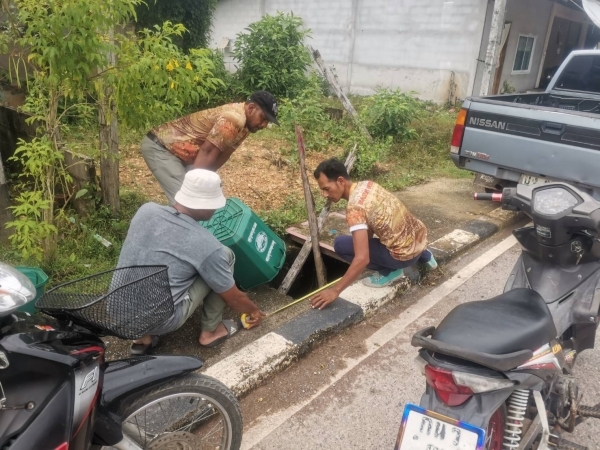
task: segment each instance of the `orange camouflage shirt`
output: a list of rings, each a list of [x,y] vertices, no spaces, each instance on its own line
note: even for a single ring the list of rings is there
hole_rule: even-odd
[[[377,184],[371,181],[364,181],[353,184],[346,212],[346,219],[351,232],[363,229],[370,230],[379,237],[381,243],[387,247],[392,257],[401,261],[407,261],[415,258],[425,251],[427,247],[427,230],[424,224],[409,212],[403,203],[394,195]]]
[[[222,151],[230,149],[235,151],[248,135],[249,131],[246,126],[246,119],[244,103],[232,103],[218,107],[197,112],[156,127],[152,131],[165,147],[187,165],[193,164],[200,148],[205,141],[210,142]]]

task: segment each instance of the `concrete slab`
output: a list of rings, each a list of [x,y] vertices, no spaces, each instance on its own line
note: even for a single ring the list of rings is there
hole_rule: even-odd
[[[316,310],[312,309],[298,316],[274,331],[298,346],[304,345],[308,345],[317,338],[329,333],[333,333],[361,320],[363,317],[363,311],[361,307],[340,297],[325,309],[321,310]]]
[[[465,247],[473,244],[481,238],[476,234],[461,229],[457,229],[432,243],[428,246],[433,250],[436,250],[442,252],[446,255],[453,255]]]
[[[282,336],[275,333],[269,333],[248,345],[240,352],[235,353],[215,364],[207,367],[204,373],[217,379],[233,389],[236,394],[240,394],[249,390],[260,382],[265,374],[272,373],[285,365],[286,361],[293,356],[294,345]]]

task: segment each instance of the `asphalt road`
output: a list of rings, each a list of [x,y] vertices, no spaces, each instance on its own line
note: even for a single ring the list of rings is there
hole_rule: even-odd
[[[501,293],[506,279],[519,254],[519,249],[513,241],[497,240],[474,252],[455,264],[456,270],[437,286],[417,289],[410,295],[358,326],[331,340],[248,396],[241,401],[245,420],[244,449],[266,450],[337,449],[393,449],[404,405],[409,402],[418,404],[426,383],[414,363],[417,350],[410,346],[410,337],[417,330],[437,323],[456,305],[464,302],[492,297]],[[576,373],[586,405],[594,405],[600,402],[600,388],[596,370],[600,365],[600,351],[592,350],[579,355]],[[600,448],[598,441],[600,422],[589,419],[581,425],[569,439],[592,449]]]

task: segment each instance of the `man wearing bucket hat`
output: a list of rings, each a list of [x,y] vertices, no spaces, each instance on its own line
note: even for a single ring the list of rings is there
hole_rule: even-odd
[[[145,354],[158,344],[158,336],[178,329],[188,320],[197,308],[201,308],[201,331],[199,342],[201,346],[213,348],[239,331],[239,324],[231,320],[223,320],[222,315],[226,305],[237,312],[249,314],[251,326],[257,326],[265,315],[247,296],[236,287],[233,275],[235,257],[232,251],[223,245],[207,230],[197,222],[210,219],[216,210],[225,206],[226,201],[221,188],[221,178],[214,172],[203,169],[194,169],[186,173],[181,188],[174,197],[175,206],[162,206],[155,203],[144,204],[133,218],[120,254],[118,267],[142,265],[167,265],[170,285],[175,306],[173,317],[132,344],[131,353],[135,355]]]
[[[153,128],[144,138],[141,144],[142,156],[159,183],[170,203],[174,205],[174,196],[181,186],[186,172],[192,168],[201,168],[215,171],[223,165],[249,134],[263,129],[271,122],[278,125],[277,117],[278,111],[276,99],[268,91],[257,91],[244,103],[234,103],[207,110],[200,111]]]

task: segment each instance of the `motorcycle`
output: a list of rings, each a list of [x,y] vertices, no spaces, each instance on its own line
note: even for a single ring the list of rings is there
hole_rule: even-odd
[[[453,309],[438,326],[417,331],[410,344],[420,349],[416,362],[426,379],[426,389],[418,405],[406,404],[395,448],[402,450],[445,450],[560,449],[581,450],[586,448],[562,438],[561,431],[571,432],[586,417],[600,418],[600,408],[582,405],[577,383],[572,371],[576,358],[582,351],[593,348],[600,312],[600,202],[571,186],[561,182],[535,186],[519,185],[497,194],[475,194],[475,199],[501,202],[504,209],[525,212],[534,224],[512,231],[523,250],[506,283],[503,294],[491,299],[464,303]]]
[[[242,436],[242,420],[239,404],[231,391],[217,380],[195,372],[204,365],[198,358],[183,356],[146,356],[106,362],[106,346],[99,336],[115,336],[127,339],[136,339],[171,315],[174,310],[165,266],[140,266],[104,272],[51,289],[37,301],[36,307],[46,314],[31,315],[16,310],[36,297],[35,288],[27,278],[10,266],[0,263],[0,450],[74,450],[112,448],[121,450],[216,449],[239,449]]]

